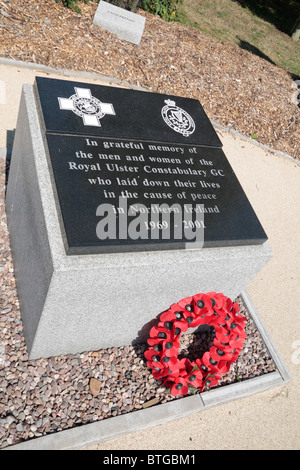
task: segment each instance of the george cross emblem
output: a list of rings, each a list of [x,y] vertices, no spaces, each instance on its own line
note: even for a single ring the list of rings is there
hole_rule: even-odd
[[[84,125],[101,127],[100,120],[103,117],[107,114],[110,115],[115,115],[114,106],[110,103],[103,103],[99,100],[92,96],[90,89],[86,88],[82,88],[74,87],[75,93],[70,98],[66,98],[58,97],[59,106],[61,110],[71,110],[77,115],[81,117]]]

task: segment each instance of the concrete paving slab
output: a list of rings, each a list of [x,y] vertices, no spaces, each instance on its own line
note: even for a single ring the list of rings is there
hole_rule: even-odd
[[[298,228],[300,221],[300,210],[297,204],[300,194],[300,168],[299,163],[223,129],[219,133],[226,154],[251,202],[269,237],[269,241],[274,253],[273,258],[247,287],[248,292],[269,336],[276,346],[277,351],[289,370],[291,381],[279,389],[266,389],[260,393],[243,397],[238,400],[221,403],[217,406],[210,407],[199,413],[155,427],[88,447],[89,450],[158,449],[199,449],[203,450],[218,449],[300,449],[300,413],[299,409],[300,395],[300,352],[297,346],[300,336],[300,319],[296,305],[299,296],[300,274]]]

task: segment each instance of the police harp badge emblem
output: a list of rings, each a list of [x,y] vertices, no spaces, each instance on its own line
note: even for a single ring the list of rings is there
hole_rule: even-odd
[[[191,116],[184,110],[176,105],[175,101],[169,99],[165,101],[166,105],[162,109],[161,113],[163,118],[165,122],[170,128],[186,137],[192,134],[195,130],[195,123]]]

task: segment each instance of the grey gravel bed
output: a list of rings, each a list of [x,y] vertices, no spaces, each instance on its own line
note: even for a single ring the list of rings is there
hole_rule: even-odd
[[[6,220],[4,197],[5,185],[5,160],[0,158],[0,181],[1,185],[0,202],[0,449],[33,438],[137,410],[154,403],[163,403],[167,401],[182,398],[169,396],[152,376],[146,365],[143,354],[147,346],[143,344],[133,346],[115,347],[104,350],[84,352],[80,354],[52,357],[47,359],[29,360],[23,335],[23,327],[20,314]],[[220,387],[275,371],[276,367],[256,327],[242,301],[238,297],[241,313],[247,317],[246,329],[247,337],[237,363],[232,365],[230,371],[224,375],[218,385]],[[209,331],[195,334],[186,334],[181,340],[181,354],[193,359],[200,357],[210,347],[213,331]],[[99,336],[102,328],[99,324]],[[158,312],[153,312],[154,319]]]

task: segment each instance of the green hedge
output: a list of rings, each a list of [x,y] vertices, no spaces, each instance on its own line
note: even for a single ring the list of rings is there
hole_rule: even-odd
[[[135,11],[136,7],[138,6],[146,11],[159,16],[168,21],[174,21],[178,19],[179,9],[180,5],[182,4],[183,0],[104,0],[114,5],[128,10]],[[80,2],[87,3],[90,1],[88,0],[54,0],[58,3],[61,3],[68,8],[75,10],[77,13],[81,13]],[[90,0],[99,3],[100,0]]]
[[[141,8],[148,12],[158,15],[164,19],[168,21],[175,21],[178,17],[179,12],[179,8],[183,1],[184,0],[141,0],[140,4]]]
[[[68,8],[75,10],[77,13],[81,13],[81,9],[77,6],[77,4],[79,0],[55,0],[57,4],[58,3],[61,3]],[[81,0],[85,3],[88,3],[89,0]]]

